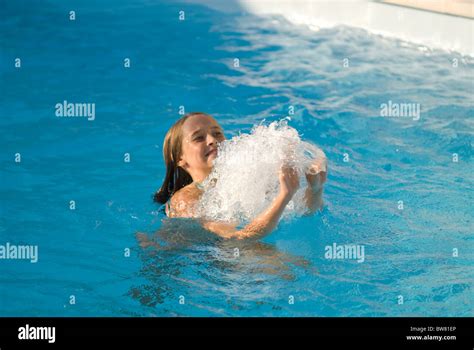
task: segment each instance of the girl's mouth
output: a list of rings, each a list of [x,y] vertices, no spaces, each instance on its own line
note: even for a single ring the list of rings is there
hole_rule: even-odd
[[[206,155],[206,157],[210,157],[208,156],[215,154],[213,155],[217,155],[217,149],[216,149],[209,151]]]

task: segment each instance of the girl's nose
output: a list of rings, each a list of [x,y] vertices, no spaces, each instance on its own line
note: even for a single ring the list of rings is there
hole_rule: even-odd
[[[211,134],[208,134],[207,137],[207,144],[210,145],[217,143],[217,139]]]

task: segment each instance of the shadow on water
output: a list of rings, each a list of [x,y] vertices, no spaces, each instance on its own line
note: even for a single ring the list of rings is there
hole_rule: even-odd
[[[267,297],[271,299],[276,298],[277,289],[284,289],[302,273],[296,269],[302,269],[304,274],[318,274],[316,268],[305,258],[288,254],[277,249],[275,245],[252,240],[225,240],[202,228],[196,221],[188,219],[162,219],[162,226],[153,234],[138,232],[136,236],[140,247],[140,256],[142,263],[139,276],[145,283],[131,288],[129,295],[145,306],[152,307],[178,300],[179,296],[189,289],[197,301],[220,294],[224,299],[234,298],[245,301],[255,301]]]

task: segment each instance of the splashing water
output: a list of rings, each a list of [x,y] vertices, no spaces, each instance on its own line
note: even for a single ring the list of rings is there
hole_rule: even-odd
[[[297,130],[288,126],[288,118],[266,125],[261,124],[253,128],[250,134],[241,134],[223,142],[219,146],[218,156],[215,160],[213,170],[202,184],[204,190],[199,207],[200,215],[209,219],[219,221],[232,221],[242,225],[250,221],[266,209],[277,195],[279,190],[279,171],[282,166],[291,166],[296,170],[300,179],[300,187],[284,211],[283,218],[287,219],[304,214],[306,207],[304,201],[304,194],[307,184],[305,175],[313,162],[325,155],[317,146],[301,140]]]

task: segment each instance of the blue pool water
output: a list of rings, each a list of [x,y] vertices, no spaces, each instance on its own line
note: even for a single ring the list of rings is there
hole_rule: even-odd
[[[39,262],[0,259],[0,316],[473,316],[474,241],[472,215],[473,191],[474,70],[472,58],[428,49],[341,26],[315,32],[277,18],[258,18],[245,12],[223,13],[198,5],[153,1],[116,1],[31,4],[25,1],[8,1],[0,13],[1,198],[0,243],[38,245]],[[186,221],[168,221],[150,196],[160,185],[165,171],[161,153],[164,134],[176,119],[181,105],[187,111],[203,111],[212,114],[224,128],[228,138],[250,130],[255,123],[282,119],[295,107],[290,125],[326,152],[329,160],[329,175],[325,193],[326,208],[317,215],[279,224],[279,228],[261,242],[222,242]],[[55,117],[55,105],[64,101],[96,104],[95,120]],[[365,262],[325,259],[325,247],[335,243],[364,245]],[[380,104],[391,102],[421,104],[420,119],[380,117]],[[151,239],[156,244],[145,249],[138,244],[137,235]],[[76,10],[76,21],[69,21],[69,10]],[[185,10],[186,21],[178,21],[179,10]],[[123,68],[124,58],[131,58],[131,68]],[[14,68],[15,58],[21,58],[21,68]],[[21,163],[15,163],[15,153],[21,153]],[[124,163],[124,153],[129,153],[132,161]],[[70,201],[75,200],[76,210],[70,210]],[[237,57],[241,67],[233,67]]]

